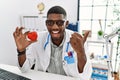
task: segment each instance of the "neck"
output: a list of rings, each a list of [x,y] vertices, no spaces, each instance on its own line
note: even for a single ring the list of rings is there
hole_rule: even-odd
[[[53,44],[56,44],[54,45],[59,46],[62,42],[66,34],[65,32],[62,37],[58,39],[52,39]]]
[[[63,39],[64,38],[57,40],[52,40],[53,44],[54,44],[58,46],[62,43]]]

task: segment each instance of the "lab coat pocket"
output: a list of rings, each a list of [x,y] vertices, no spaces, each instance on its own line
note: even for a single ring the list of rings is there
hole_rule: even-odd
[[[76,56],[74,52],[72,51],[68,51],[64,56],[64,68],[67,75],[74,77],[78,77],[78,73],[79,75],[77,65]]]
[[[67,64],[71,64],[75,63],[74,57],[65,56],[64,59],[65,60]]]
[[[73,51],[69,51],[69,53],[68,51],[65,57],[64,55],[64,60],[65,60],[67,64],[71,64],[75,63],[74,54],[74,52]]]

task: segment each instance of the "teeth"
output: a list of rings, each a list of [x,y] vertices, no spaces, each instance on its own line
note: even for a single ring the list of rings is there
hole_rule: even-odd
[[[58,33],[60,31],[51,31],[54,33]]]

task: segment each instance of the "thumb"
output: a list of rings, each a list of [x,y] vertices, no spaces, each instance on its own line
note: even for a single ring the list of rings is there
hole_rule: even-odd
[[[84,35],[84,44],[88,36],[90,31],[86,31]]]

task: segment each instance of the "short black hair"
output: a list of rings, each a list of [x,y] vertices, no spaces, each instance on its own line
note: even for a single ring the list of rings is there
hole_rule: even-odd
[[[62,7],[58,6],[53,6],[53,7],[49,9],[47,13],[47,18],[49,14],[54,14],[52,13],[59,14],[63,14],[65,19],[66,17],[66,12]]]

